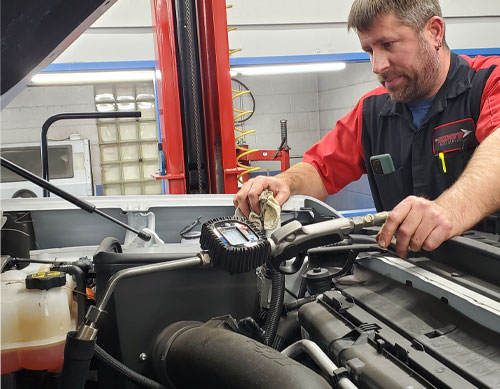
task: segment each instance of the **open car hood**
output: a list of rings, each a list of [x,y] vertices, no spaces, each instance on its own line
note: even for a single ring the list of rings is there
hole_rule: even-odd
[[[113,4],[117,0],[43,0],[25,0],[21,1],[1,1],[1,107],[5,107],[30,81],[33,76],[45,68],[51,63]]]

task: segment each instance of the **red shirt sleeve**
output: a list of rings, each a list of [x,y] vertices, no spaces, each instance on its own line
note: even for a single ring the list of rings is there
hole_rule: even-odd
[[[336,193],[349,183],[360,178],[362,174],[366,172],[364,161],[364,154],[361,141],[362,125],[363,97],[350,112],[336,123],[335,128],[325,136],[308,150],[304,153],[303,161],[308,163],[315,167],[322,179],[326,189],[329,194]]]
[[[476,132],[476,136],[479,142],[481,142],[496,129],[500,127],[500,62],[490,76],[486,84],[482,94],[480,117],[479,115]]]
[[[464,57],[474,69],[478,70],[495,66],[497,66],[490,75],[485,85],[482,95],[480,109],[480,113],[476,127],[476,137],[479,142],[481,142],[496,129],[500,127],[500,57],[496,56],[489,57],[477,56],[472,59],[467,57]]]

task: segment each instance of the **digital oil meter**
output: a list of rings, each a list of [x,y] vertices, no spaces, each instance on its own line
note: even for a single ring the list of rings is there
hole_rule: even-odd
[[[208,251],[210,257],[212,262],[215,267],[221,267],[232,273],[240,273],[252,270],[261,265],[266,261],[270,253],[270,245],[264,234],[255,226],[251,223],[240,218],[234,217],[224,217],[211,220],[203,225],[200,240],[201,249]]]

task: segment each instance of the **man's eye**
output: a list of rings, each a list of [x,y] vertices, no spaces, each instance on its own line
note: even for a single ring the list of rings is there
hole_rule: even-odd
[[[385,42],[383,45],[385,49],[389,49],[392,48],[394,42]]]

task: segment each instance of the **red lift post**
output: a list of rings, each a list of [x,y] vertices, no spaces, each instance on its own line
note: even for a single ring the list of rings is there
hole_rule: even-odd
[[[198,25],[198,38],[202,89],[204,125],[205,130],[209,187],[209,193],[236,193],[238,188],[236,175],[242,170],[237,168],[232,103],[231,82],[229,70],[229,50],[227,30],[227,21],[225,0],[196,0],[196,6]],[[165,156],[167,174],[156,178],[169,180],[169,193],[174,194],[186,193],[186,180],[183,147],[182,124],[180,111],[179,88],[176,55],[174,12],[174,0],[151,0],[154,24],[156,61],[158,93],[162,139],[162,151]]]
[[[173,7],[172,0],[151,0],[154,39],[155,43],[155,60],[158,101],[160,116],[160,126],[162,134],[162,150],[165,160],[167,174],[155,178],[168,180],[168,194],[186,194],[186,187],[181,117],[180,112],[180,106],[177,67],[173,15]]]
[[[238,189],[237,175],[241,170],[237,168],[235,142],[230,70],[228,34],[227,33],[227,23],[226,4],[224,0],[197,0],[198,12],[200,54],[202,74],[202,84],[204,105],[207,152],[209,159],[209,173],[211,193],[236,193]],[[221,191],[221,169],[223,173],[223,191]]]

